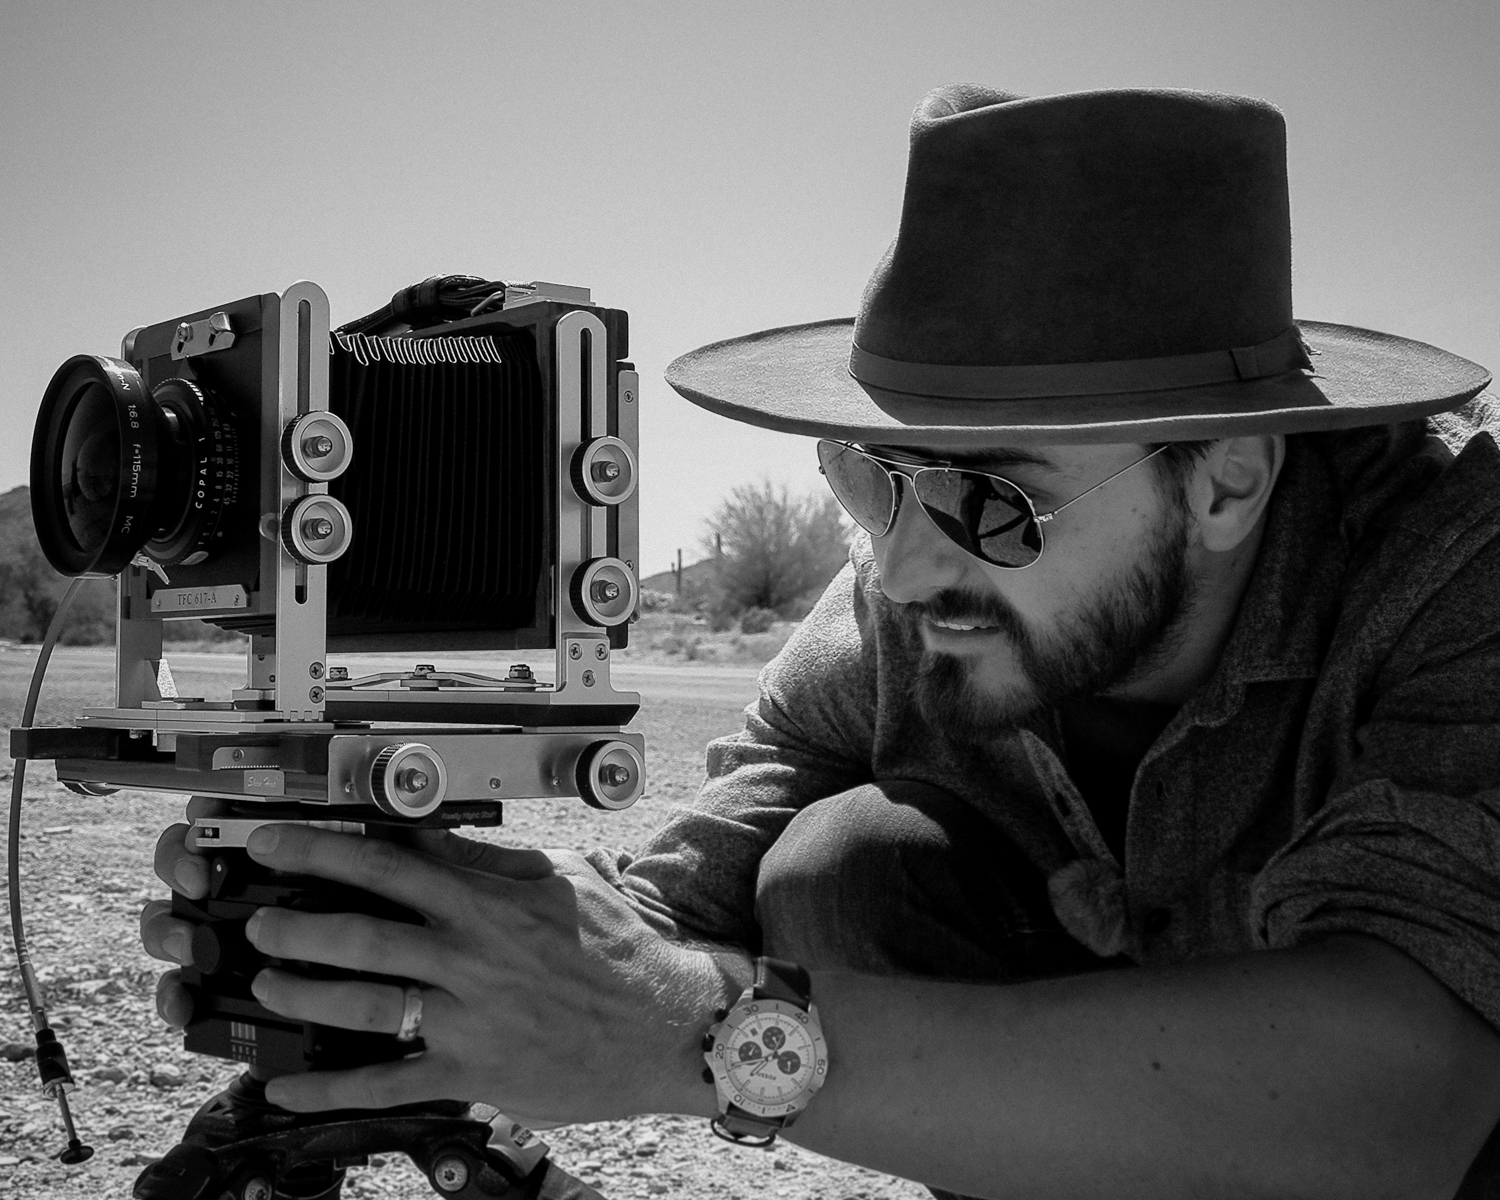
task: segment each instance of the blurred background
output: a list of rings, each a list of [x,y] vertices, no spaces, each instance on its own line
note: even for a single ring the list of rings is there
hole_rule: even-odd
[[[971,80],[1030,95],[1125,85],[1184,87],[1264,96],[1285,110],[1289,131],[1297,313],[1431,341],[1493,367],[1500,359],[1500,113],[1493,56],[1500,43],[1500,6],[1492,0],[1238,0],[986,0],[969,3],[435,3],[377,0],[222,5],[8,0],[0,9],[0,381],[0,564],[20,553],[28,453],[36,406],[53,369],[75,352],[114,354],[128,329],[308,277],[326,288],[337,324],[380,307],[396,289],[438,272],[588,285],[598,302],[630,311],[632,355],[642,375],[642,575],[650,578],[710,556],[726,510],[769,494],[793,509],[820,503],[811,441],[734,424],[694,408],[660,381],[669,360],[703,343],[767,327],[850,314],[899,220],[909,113],[927,89]],[[14,580],[0,579],[0,605],[23,603]]]

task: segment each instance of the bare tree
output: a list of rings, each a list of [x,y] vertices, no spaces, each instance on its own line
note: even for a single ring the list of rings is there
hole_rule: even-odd
[[[714,615],[726,619],[753,609],[771,610],[784,617],[800,616],[847,560],[850,526],[835,498],[828,493],[791,497],[787,488],[767,481],[734,489],[707,521],[708,534],[702,543],[707,554],[716,555]]]

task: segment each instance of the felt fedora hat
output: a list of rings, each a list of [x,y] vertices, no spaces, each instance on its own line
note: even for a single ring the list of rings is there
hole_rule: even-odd
[[[1174,90],[1117,90],[1027,99],[967,84],[930,92],[914,114],[902,217],[897,237],[868,284],[857,317],[767,330],[701,347],[670,364],[666,380],[689,400],[732,418],[785,431],[890,445],[957,446],[987,441],[1018,443],[1149,442],[1333,429],[1407,420],[1463,404],[1490,383],[1485,368],[1433,346],[1370,330],[1293,318],[1285,129],[1280,111],[1258,99]]]

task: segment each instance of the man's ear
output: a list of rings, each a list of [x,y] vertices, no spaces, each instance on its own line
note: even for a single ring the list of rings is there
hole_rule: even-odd
[[[1285,458],[1285,438],[1282,434],[1232,437],[1219,440],[1198,466],[1190,486],[1190,496],[1200,541],[1206,550],[1227,553],[1240,545],[1258,525],[1268,503]]]

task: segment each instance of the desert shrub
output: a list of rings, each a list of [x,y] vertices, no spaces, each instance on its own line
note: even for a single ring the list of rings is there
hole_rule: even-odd
[[[763,609],[785,617],[810,594],[815,595],[825,587],[847,559],[850,528],[837,501],[828,493],[792,497],[785,486],[777,487],[769,481],[734,489],[709,519],[704,548],[715,555],[712,593],[706,611],[715,628],[726,629],[750,609]]]
[[[775,610],[761,607],[752,607],[747,609],[741,614],[739,622],[741,632],[745,634],[757,634],[766,632],[774,625],[779,618],[779,614]]]
[[[672,609],[675,597],[670,593],[647,588],[643,588],[640,593],[638,605],[641,612],[666,612]]]

